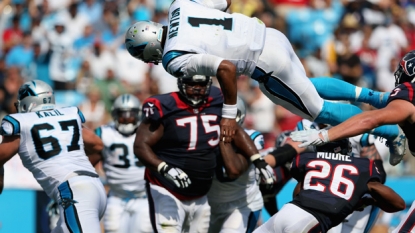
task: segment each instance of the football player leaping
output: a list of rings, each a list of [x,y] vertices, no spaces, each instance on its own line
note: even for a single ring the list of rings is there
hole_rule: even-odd
[[[4,137],[0,147],[0,167],[13,156],[18,153],[25,167],[32,172],[34,177],[49,197],[59,204],[60,217],[56,227],[52,232],[57,233],[84,232],[93,233],[101,233],[100,220],[104,213],[107,201],[104,188],[88,158],[85,153],[96,153],[103,148],[101,140],[92,131],[81,126],[85,121],[84,116],[77,107],[56,108],[53,91],[49,85],[38,79],[24,83],[19,89],[16,107],[18,113],[8,115],[3,118],[0,132]]]
[[[136,97],[130,94],[124,94],[116,98],[113,104],[111,114],[114,122],[97,128],[95,132],[102,140],[104,144],[104,148],[101,152],[89,156],[91,163],[94,165],[102,160],[107,182],[110,189],[108,196],[108,202],[106,211],[104,217],[104,228],[106,233],[149,233],[153,232],[150,221],[148,203],[146,195],[145,186],[144,173],[145,167],[135,156],[133,150],[133,145],[135,137],[135,132],[140,122],[141,108],[141,103]]]
[[[266,28],[264,23],[256,18],[251,18],[237,13],[229,14],[224,12],[230,4],[230,0],[175,0],[170,6],[168,16],[168,26],[148,21],[140,21],[131,26],[126,33],[126,48],[132,56],[145,62],[162,63],[165,70],[177,78],[198,75],[217,76],[224,95],[224,105],[222,110],[221,131],[221,139],[230,142],[235,132],[236,125],[235,118],[237,113],[236,100],[237,91],[236,84],[236,77],[240,75],[246,75],[258,81],[260,89],[273,102],[284,107],[295,114],[316,122],[336,125],[361,112],[359,108],[350,104],[334,103],[324,100],[320,95],[337,100],[355,100],[367,102],[379,108],[385,106],[388,95],[363,88],[356,87],[343,81],[330,78],[324,79],[312,79],[322,82],[312,82],[306,75],[305,69],[285,35],[276,29]],[[405,137],[402,131],[395,125],[386,125],[374,129],[373,134],[383,137],[388,139],[395,165],[401,160],[405,149],[400,140]],[[333,86],[340,90],[341,96],[330,95],[334,92]]]

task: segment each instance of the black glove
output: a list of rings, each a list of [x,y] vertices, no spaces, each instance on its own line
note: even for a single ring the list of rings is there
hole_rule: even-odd
[[[169,165],[164,162],[163,162],[158,165],[158,169],[159,173],[171,181],[179,188],[187,188],[191,183],[191,182],[188,176],[184,171],[179,168],[173,167]]]
[[[255,166],[256,168],[257,180],[258,184],[264,184],[266,189],[272,189],[272,188],[276,181],[276,178],[273,170],[265,161],[262,157],[261,155],[257,154],[250,157],[250,158],[252,162]]]

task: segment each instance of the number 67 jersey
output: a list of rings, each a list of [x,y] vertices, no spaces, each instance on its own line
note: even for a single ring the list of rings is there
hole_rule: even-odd
[[[359,201],[368,191],[367,183],[371,180],[377,180],[381,183],[386,178],[380,174],[374,162],[365,158],[356,158],[338,153],[316,152],[318,153],[305,153],[296,156],[291,165],[291,174],[297,181],[302,182],[301,190],[291,203],[296,205],[313,215],[319,221],[321,229],[327,230],[337,225],[341,222],[352,212]]]
[[[77,107],[68,107],[44,111],[12,114],[3,117],[0,134],[5,136],[20,135],[20,144],[18,153],[25,167],[32,172],[34,177],[48,195],[52,198],[54,198],[60,184],[68,179],[68,175],[79,170],[95,173],[95,171],[88,159],[84,151],[84,146],[82,138],[82,125],[85,121],[84,117]]]

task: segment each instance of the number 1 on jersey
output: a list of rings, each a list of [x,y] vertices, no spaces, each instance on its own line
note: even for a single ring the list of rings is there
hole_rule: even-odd
[[[232,30],[233,22],[232,18],[216,19],[202,18],[188,17],[188,23],[194,27],[198,27],[202,24],[209,25],[214,25],[223,26],[224,30]]]

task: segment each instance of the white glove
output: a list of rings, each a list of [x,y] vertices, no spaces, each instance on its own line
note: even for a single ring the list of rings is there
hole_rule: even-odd
[[[188,176],[184,171],[179,168],[174,167],[170,166],[164,162],[163,162],[158,165],[158,169],[159,173],[171,181],[179,188],[187,188],[191,183],[191,182]]]
[[[254,165],[256,168],[256,176],[258,184],[262,184],[266,185],[266,189],[272,189],[276,181],[276,178],[273,170],[271,166],[268,165],[262,157],[258,154],[257,155],[251,156],[251,160]]]
[[[293,141],[302,142],[304,142],[298,146],[300,147],[315,146],[317,146],[323,145],[329,142],[328,133],[329,132],[325,129],[319,130],[314,129],[310,129],[310,130],[297,131],[291,132],[290,136]],[[323,138],[322,140],[320,137],[320,132]]]

